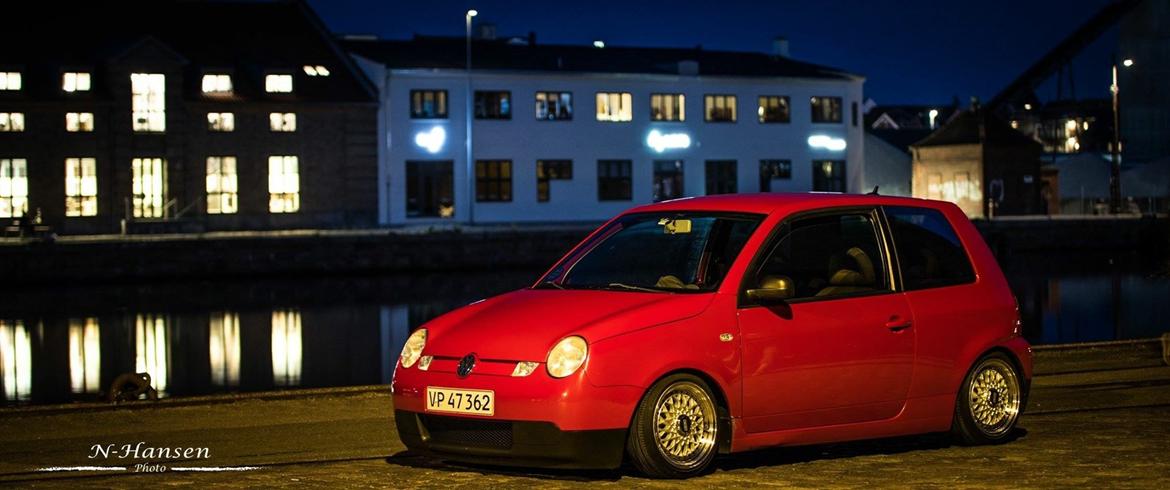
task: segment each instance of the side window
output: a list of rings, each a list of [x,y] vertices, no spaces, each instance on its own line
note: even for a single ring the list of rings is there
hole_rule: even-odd
[[[914,290],[974,282],[975,276],[966,253],[956,233],[945,217],[938,210],[909,207],[887,207],[885,211],[889,221],[898,258],[905,290]]]
[[[870,213],[860,212],[803,218],[784,225],[779,234],[779,238],[758,271],[754,284],[749,284],[748,288],[767,287],[787,279],[794,291],[790,299],[815,298],[871,293],[890,290],[887,271],[874,220]]]

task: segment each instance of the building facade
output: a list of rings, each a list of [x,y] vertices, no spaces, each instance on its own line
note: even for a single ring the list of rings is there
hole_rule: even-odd
[[[376,150],[377,98],[372,85],[340,49],[313,13],[301,2],[122,2],[108,5],[71,5],[69,15],[53,15],[54,4],[30,9],[11,19],[21,43],[6,43],[0,52],[0,219],[29,217],[61,233],[93,233],[267,229],[373,226],[376,222]],[[51,30],[42,25],[45,18],[55,19]],[[84,41],[63,44],[60,39]]]
[[[476,39],[472,49],[472,71],[466,70],[464,39],[417,37],[409,41],[347,40],[346,45],[380,90],[382,109],[379,116],[379,221],[385,224],[462,222],[487,223],[589,221],[604,220],[632,206],[660,200],[733,192],[859,191],[862,182],[863,136],[858,105],[862,99],[863,78],[836,70],[793,60],[782,54],[714,52],[695,49],[660,49],[540,45],[529,39]]]

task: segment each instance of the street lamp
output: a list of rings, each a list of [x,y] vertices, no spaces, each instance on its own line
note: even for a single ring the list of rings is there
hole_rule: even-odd
[[[468,224],[474,224],[475,187],[474,182],[474,164],[472,160],[472,127],[473,119],[472,115],[473,107],[471,79],[471,37],[472,19],[478,15],[478,11],[470,8],[465,15],[465,58],[466,78],[465,101],[465,149],[467,184]]]
[[[1110,209],[1113,214],[1120,214],[1121,208],[1120,169],[1121,171],[1120,154],[1119,90],[1118,64],[1114,54],[1112,66],[1112,84],[1109,89],[1112,95],[1113,137],[1111,148],[1110,200]],[[1131,67],[1134,63],[1133,59],[1127,58],[1122,61],[1123,67]]]

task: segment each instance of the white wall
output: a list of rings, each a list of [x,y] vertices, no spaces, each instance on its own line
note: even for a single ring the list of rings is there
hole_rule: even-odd
[[[651,201],[653,164],[656,159],[683,159],[686,196],[704,195],[705,160],[737,160],[738,192],[759,191],[759,159],[791,159],[792,180],[773,182],[773,191],[810,191],[813,159],[846,160],[848,190],[855,193],[862,188],[863,129],[851,125],[851,103],[862,101],[862,80],[833,80],[603,74],[486,73],[476,71],[471,90],[511,90],[512,120],[474,120],[474,159],[505,159],[513,161],[513,200],[507,203],[475,203],[474,222],[549,222],[605,219],[630,207]],[[383,160],[388,170],[379,189],[389,195],[381,200],[386,224],[452,222],[441,218],[406,218],[405,161],[412,160],[453,160],[456,222],[466,222],[470,204],[464,141],[466,77],[462,70],[386,70],[381,109],[390,126]],[[596,172],[598,159],[631,159],[633,200],[598,202]],[[448,119],[410,119],[409,93],[411,89],[444,89],[448,91]],[[633,121],[620,123],[595,120],[595,93],[604,91],[629,92],[633,95]],[[538,91],[568,91],[573,93],[573,119],[569,121],[536,121],[534,93]],[[551,181],[550,202],[537,202],[535,170],[537,159],[572,159],[573,180]],[[685,93],[686,122],[650,122],[650,93]],[[759,124],[757,117],[757,97],[761,95],[789,95],[792,121],[787,124]],[[738,111],[736,123],[705,123],[703,101],[705,94],[736,94]],[[810,96],[842,96],[843,123],[811,124]],[[657,153],[646,145],[646,135],[652,130],[688,133],[692,140],[691,148]],[[446,145],[434,155],[414,143],[415,133],[441,125],[447,132]],[[847,150],[837,151],[809,148],[807,140],[812,133],[847,139]]]

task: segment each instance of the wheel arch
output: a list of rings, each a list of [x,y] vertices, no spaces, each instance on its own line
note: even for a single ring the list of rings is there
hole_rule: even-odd
[[[646,387],[638,403],[641,403],[657,383],[673,375],[682,374],[692,375],[704,381],[713,392],[715,399],[718,416],[718,427],[719,441],[717,441],[717,454],[727,454],[731,452],[732,430],[730,407],[727,394],[721,384],[717,382],[715,377],[698,368],[690,367],[682,367],[666,371],[651,381]],[[635,409],[627,426],[631,426],[637,411]]]

